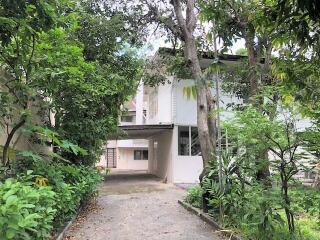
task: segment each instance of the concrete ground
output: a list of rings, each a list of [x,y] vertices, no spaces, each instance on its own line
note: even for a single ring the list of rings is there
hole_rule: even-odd
[[[185,191],[172,185],[161,183],[160,180],[150,175],[138,173],[139,174],[114,174],[100,187],[100,194],[97,200],[97,205],[90,211],[78,218],[69,231],[65,239],[72,240],[156,240],[164,239],[171,240],[221,240],[220,236],[214,233],[215,230],[196,216],[190,213],[177,203],[177,199],[182,199],[185,195]]]

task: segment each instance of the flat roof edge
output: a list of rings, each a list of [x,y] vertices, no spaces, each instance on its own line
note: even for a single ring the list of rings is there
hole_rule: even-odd
[[[155,130],[160,129],[172,129],[174,128],[174,124],[147,124],[143,125],[123,125],[118,127],[122,130],[138,130],[153,129]]]

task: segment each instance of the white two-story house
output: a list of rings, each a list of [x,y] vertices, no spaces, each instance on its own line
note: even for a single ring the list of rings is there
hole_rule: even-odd
[[[191,79],[179,79],[173,76],[167,76],[169,81],[163,85],[155,87],[144,86],[143,81],[139,85],[136,96],[131,103],[126,104],[127,111],[120,121],[120,128],[125,133],[116,140],[112,140],[108,142],[105,153],[102,157],[99,164],[111,168],[131,170],[145,170],[163,179],[168,182],[177,183],[194,183],[199,181],[199,176],[203,167],[197,130],[197,113],[196,98],[184,95],[184,88],[189,88],[195,85],[195,81]],[[221,92],[221,99],[220,103],[221,107],[225,107],[230,103],[241,103],[241,100],[235,96]],[[223,55],[221,59],[222,64],[231,64],[241,59],[241,56]],[[202,61],[203,67],[208,65],[214,60],[210,58],[205,58]],[[214,95],[216,90],[212,89]]]
[[[104,154],[101,158],[99,165],[110,168],[114,168],[124,170],[143,170],[159,177],[167,182],[174,183],[195,183],[199,181],[199,176],[203,168],[200,146],[198,139],[197,124],[197,106],[195,97],[186,96],[184,89],[195,87],[195,81],[191,79],[180,79],[174,76],[167,76],[168,81],[164,84],[155,87],[145,86],[142,80],[139,86],[135,98],[124,106],[126,110],[120,121],[120,128],[124,133],[116,139],[108,141]],[[242,100],[220,89],[220,108],[227,109],[228,104],[242,104]],[[244,56],[226,55],[220,55],[220,63],[230,65],[242,60]],[[209,66],[214,60],[208,56],[204,56],[201,61],[202,68]],[[310,125],[310,120],[303,120],[298,123],[300,129],[304,129]],[[232,111],[226,111],[221,113],[222,120],[232,116]],[[300,172],[297,176],[300,179],[310,177],[305,175],[305,172]],[[217,94],[214,86],[212,89],[213,95]]]

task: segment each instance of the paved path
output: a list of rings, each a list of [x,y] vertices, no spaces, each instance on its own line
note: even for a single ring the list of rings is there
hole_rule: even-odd
[[[144,175],[129,176],[125,175],[119,176],[111,176],[101,187],[98,199],[97,207],[86,215],[79,218],[69,231],[65,239],[80,240],[160,240],[222,240],[214,232],[212,228],[195,216],[188,212],[177,203],[177,199],[182,199],[186,192],[170,184],[162,184],[158,179],[144,174]]]

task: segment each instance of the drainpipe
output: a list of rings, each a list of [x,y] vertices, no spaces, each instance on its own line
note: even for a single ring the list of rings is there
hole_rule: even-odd
[[[142,78],[138,86],[136,96],[136,125],[142,125],[144,124],[143,120],[144,118],[143,113],[144,99],[143,101],[144,91],[144,83]]]

